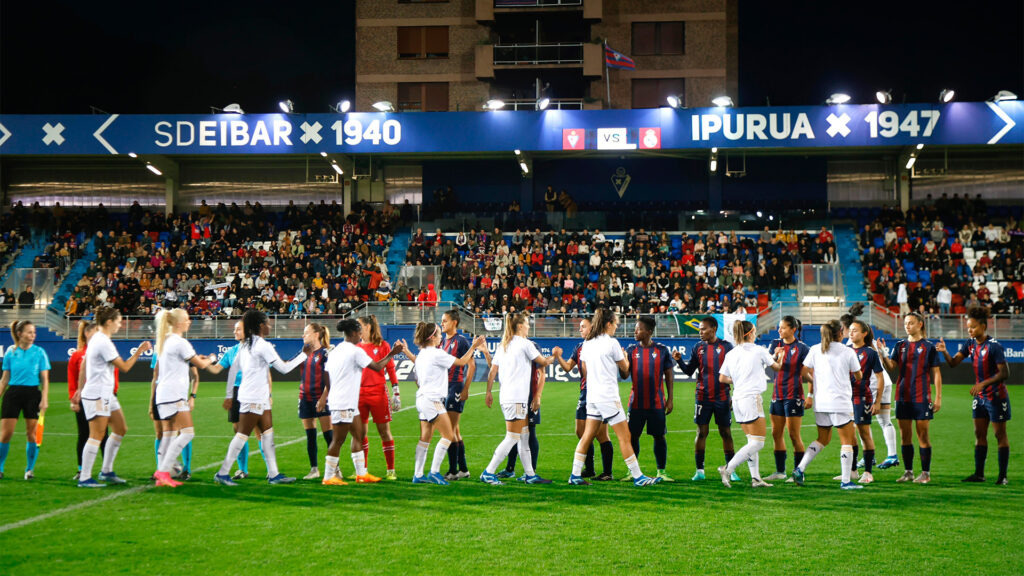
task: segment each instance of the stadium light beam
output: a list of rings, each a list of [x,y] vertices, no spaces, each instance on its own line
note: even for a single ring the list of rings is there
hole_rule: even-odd
[[[331,166],[334,171],[339,175],[343,175],[344,173],[342,169],[336,162],[332,162]]]
[[[505,101],[498,99],[490,99],[484,104],[483,109],[492,111],[502,109],[505,105]]]
[[[162,176],[162,172],[156,167],[154,165],[146,163],[146,168],[153,173],[158,176]]]
[[[676,109],[680,108],[682,102],[680,97],[676,95],[669,95],[666,99],[668,104],[671,108]]]
[[[992,101],[996,102],[1016,100],[1018,98],[1016,94],[1008,90],[1000,90],[997,94],[993,96]]]
[[[289,114],[294,113],[294,102],[289,99],[278,102],[279,107],[284,113]]]
[[[374,109],[380,112],[393,112],[394,108],[393,104],[389,101],[378,101],[371,105]]]
[[[952,101],[955,97],[955,91],[951,89],[943,89],[940,93],[939,98],[940,102],[944,103],[948,103]]]
[[[129,152],[128,155],[129,157],[133,158],[137,158],[137,154],[133,152]]]
[[[762,211],[757,211],[756,214],[758,218],[762,218],[763,216],[763,215]]]
[[[523,161],[522,160],[519,164],[521,169],[524,174],[528,174],[529,170],[527,164]]]
[[[911,169],[914,165],[916,161],[916,156],[911,156],[908,160],[905,166],[906,169]]]
[[[843,104],[847,103],[851,100],[851,96],[847,94],[843,93],[834,93],[826,100],[826,104],[831,105]]]
[[[884,91],[880,90],[875,92],[876,100],[881,104],[889,104],[892,102],[892,98],[891,91]]]
[[[223,108],[223,112],[228,113],[240,114],[244,114],[244,112],[240,105],[236,103],[231,103]]]
[[[537,101],[536,106],[537,110],[543,111],[547,109],[550,104],[550,98],[545,97]]]
[[[712,103],[717,107],[733,107],[734,105],[733,100],[728,95],[724,95],[712,99]]]
[[[716,158],[712,158],[710,162],[710,172],[715,173],[717,170],[718,163]]]

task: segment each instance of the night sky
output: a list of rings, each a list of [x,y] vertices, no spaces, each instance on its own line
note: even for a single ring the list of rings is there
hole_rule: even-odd
[[[298,112],[328,112],[328,105],[353,94],[354,10],[350,1],[291,3],[252,1],[234,3],[184,0],[173,3],[30,1],[0,3],[0,113],[89,113],[91,105],[115,113],[208,113],[211,107],[237,102],[249,113],[277,111],[276,101],[291,97]],[[872,2],[775,2],[740,0],[740,105],[784,105],[821,104],[830,92],[847,91],[858,102],[872,102],[875,89],[893,89],[894,102],[934,102],[943,86],[956,89],[958,101],[987,99],[1000,89],[1009,89],[1024,97],[1024,4],[1018,0],[969,3],[906,1]]]

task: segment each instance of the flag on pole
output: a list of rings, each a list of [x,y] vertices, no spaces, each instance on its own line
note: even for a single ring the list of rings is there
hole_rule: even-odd
[[[635,63],[633,59],[605,44],[604,47],[606,65],[611,68],[626,69],[635,69]]]

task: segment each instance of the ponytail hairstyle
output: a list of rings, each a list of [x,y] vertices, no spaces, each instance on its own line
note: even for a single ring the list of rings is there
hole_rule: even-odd
[[[77,345],[78,349],[82,349],[86,347],[88,341],[85,334],[90,330],[96,327],[95,323],[85,320],[81,320],[78,325],[77,334]]]
[[[11,328],[11,333],[14,345],[18,346],[21,334],[25,329],[34,324],[29,320],[17,320],[12,323]]]
[[[827,353],[831,343],[841,341],[843,328],[840,320],[832,320],[825,324],[822,324],[820,328],[821,340],[821,348],[824,353]]]
[[[840,317],[840,322],[844,328],[848,329],[855,320],[855,319],[863,314],[864,308],[864,304],[859,302],[854,304],[849,308],[848,312]]]
[[[421,349],[429,343],[437,332],[441,329],[435,324],[427,322],[421,322],[417,324],[414,336],[414,343]]]
[[[748,342],[747,337],[754,332],[755,328],[754,324],[748,321],[744,320],[742,321],[735,321],[732,327],[733,337],[737,346]]]
[[[338,322],[336,326],[337,329],[346,339],[353,334],[357,334],[361,331],[360,323],[354,319],[343,319]]]
[[[156,328],[156,335],[155,352],[158,357],[161,354],[167,337],[170,333],[173,326],[183,321],[187,318],[187,312],[183,309],[178,308],[171,310],[163,309],[158,312],[155,318]]]
[[[990,311],[988,308],[981,306],[974,306],[967,310],[967,314],[968,318],[975,320],[976,323],[983,325],[987,327],[990,316]]]
[[[119,317],[120,313],[117,309],[110,306],[104,306],[97,309],[94,315],[94,320],[98,328],[102,328],[107,322],[112,321]]]
[[[519,326],[527,322],[528,318],[527,313],[511,313],[506,315],[504,330],[501,342],[502,349],[506,351],[508,345],[514,337]]]
[[[358,319],[368,330],[368,341],[375,345],[380,345],[383,340],[381,331],[377,320],[375,316],[371,314]]]
[[[851,323],[856,325],[865,333],[864,340],[864,344],[867,346],[873,346],[874,337],[872,328],[865,322],[860,320],[855,320]]]
[[[794,330],[796,340],[801,340],[802,332],[802,322],[798,319],[791,315],[786,315],[781,320],[791,328]]]
[[[914,311],[911,311],[904,316],[906,317],[912,317],[916,319],[921,325],[921,337],[926,339],[926,326],[924,321],[924,317],[919,313]]]
[[[255,309],[250,309],[245,312],[242,317],[243,331],[243,344],[251,348],[255,338],[262,335],[262,327],[267,321],[267,317],[265,313]]]
[[[596,311],[592,320],[590,330],[586,337],[586,340],[591,340],[607,332],[607,326],[615,322],[616,318],[616,313],[610,309],[606,308],[598,308]]]
[[[325,326],[314,322],[308,325],[317,335],[321,347],[327,350],[330,348],[330,336],[328,328]]]

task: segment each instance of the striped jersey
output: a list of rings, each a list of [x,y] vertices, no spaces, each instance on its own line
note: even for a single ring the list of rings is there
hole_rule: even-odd
[[[441,346],[442,350],[455,357],[460,358],[468,352],[471,346],[470,342],[466,338],[460,334],[456,333],[455,335],[450,337],[446,334],[443,335]],[[452,366],[449,370],[449,384],[460,384],[464,383],[468,365],[466,366]]]
[[[915,342],[907,340],[901,340],[895,345],[890,353],[890,358],[896,361],[898,365],[898,372],[896,385],[896,397],[898,401],[907,402],[930,403],[931,368],[940,366],[939,356],[933,344],[924,338]]]
[[[664,344],[654,343],[646,348],[638,343],[630,346],[626,352],[626,357],[630,364],[630,370],[632,385],[630,409],[665,409],[665,402],[663,384],[666,369],[671,370],[674,365],[669,349]]]
[[[582,341],[575,349],[571,357],[580,373],[580,394],[579,401],[586,402],[586,378],[582,371],[581,366],[580,355],[583,345]]]
[[[327,350],[322,347],[308,354],[306,359],[300,366],[300,399],[307,401],[318,401],[323,392],[326,377],[326,370]]]
[[[801,374],[803,363],[810,349],[805,343],[795,339],[792,343],[786,344],[781,338],[771,342],[768,349],[770,354],[775,357],[777,349],[782,348],[784,353],[780,361],[782,367],[775,375],[772,397],[772,401],[783,400],[802,400],[804,396]]]
[[[965,342],[959,352],[964,358],[971,360],[977,384],[996,375],[999,365],[1006,363],[1003,347],[989,335],[983,343],[979,343],[973,338]],[[981,397],[990,400],[1005,400],[1009,397],[1005,380],[993,386],[986,386],[981,393]]]
[[[731,343],[718,338],[715,342],[701,342],[694,347],[690,359],[682,368],[684,372],[690,375],[697,371],[695,395],[697,402],[720,401],[730,401],[730,395],[729,385],[719,382],[720,372],[725,356],[732,348]]]
[[[878,373],[884,371],[877,353],[874,349],[868,346],[859,348],[853,348],[859,362],[862,376],[858,381],[851,373],[851,382],[853,390],[853,403],[870,405],[875,402],[871,391],[873,386],[877,389]]]

